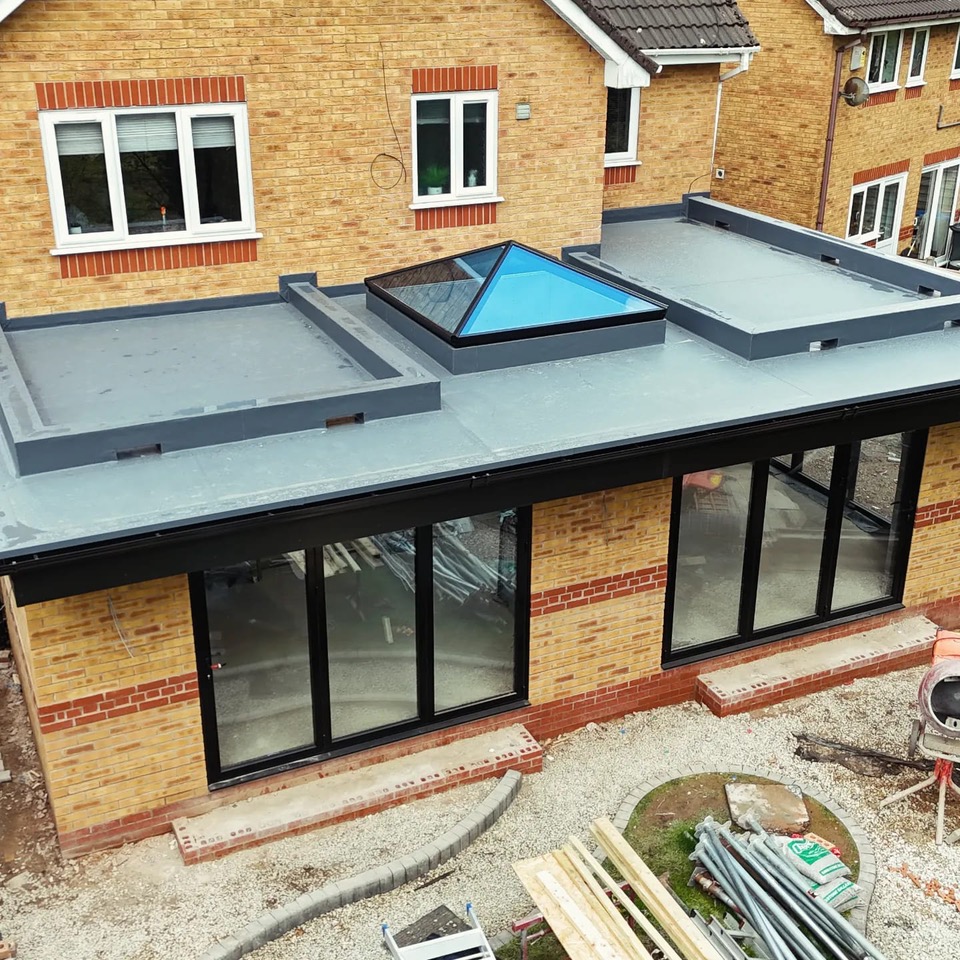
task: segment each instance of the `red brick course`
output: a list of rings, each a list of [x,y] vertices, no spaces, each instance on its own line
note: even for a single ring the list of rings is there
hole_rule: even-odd
[[[908,100],[918,98],[922,96],[923,88],[922,86],[906,87],[905,94],[905,99]]]
[[[245,81],[243,76],[222,76],[218,77],[109,81],[49,82],[35,84],[39,110],[172,105],[204,103],[245,102]]]
[[[637,165],[621,165],[623,166],[606,167],[604,170],[604,186],[635,183],[637,179]]]
[[[66,254],[59,257],[61,278],[65,279],[139,272],[145,272],[250,262],[257,261],[257,240],[234,240],[214,242],[195,243],[130,250],[101,251],[88,253]]]
[[[869,99],[862,105],[865,107],[875,106],[895,102],[897,93],[896,89],[870,95]]]
[[[469,66],[414,69],[412,73],[412,94],[451,92],[479,90],[493,90],[498,88],[498,69],[496,65],[487,66]]]
[[[47,733],[71,727],[76,727],[135,712],[147,710],[179,702],[198,699],[198,684],[196,671],[164,679],[147,682],[124,688],[39,707],[38,716],[41,733]]]
[[[855,173],[853,177],[853,184],[855,185],[903,173],[908,171],[910,166],[910,159],[895,162],[871,168]]]
[[[915,529],[953,520],[960,518],[960,498],[917,507],[914,524]]]
[[[415,210],[415,227],[417,231],[455,227],[493,224],[497,223],[497,203],[484,203],[422,209]]]
[[[923,161],[924,166],[932,165],[949,161],[955,159],[960,158],[960,147],[953,147],[925,154]]]
[[[557,611],[599,602],[619,597],[627,596],[666,586],[667,572],[666,563],[642,569],[567,585],[531,594],[530,617],[546,615]]]

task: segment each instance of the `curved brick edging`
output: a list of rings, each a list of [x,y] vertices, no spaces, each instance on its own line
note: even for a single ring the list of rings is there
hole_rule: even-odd
[[[867,835],[854,821],[848,812],[823,795],[803,789],[804,795],[818,802],[840,821],[851,836],[857,848],[860,865],[860,871],[857,883],[861,888],[863,902],[849,913],[848,918],[854,927],[865,934],[868,911],[876,880],[877,865],[872,843]],[[643,783],[628,795],[618,809],[613,821],[614,826],[622,833],[625,829],[637,805],[652,791],[666,784],[686,777],[707,774],[734,774],[760,778],[783,784],[784,780],[773,771],[757,769],[731,763],[720,769],[708,766],[684,765],[667,777]]]
[[[344,880],[327,884],[283,906],[266,912],[233,935],[208,948],[199,960],[237,960],[300,925],[335,909],[381,893],[385,893],[422,876],[459,853],[495,823],[509,807],[519,791],[522,774],[512,769],[506,773],[485,800],[449,830],[431,842],[420,847],[408,855]]]

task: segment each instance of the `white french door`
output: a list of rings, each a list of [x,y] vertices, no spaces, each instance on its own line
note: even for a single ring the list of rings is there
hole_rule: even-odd
[[[923,260],[930,259],[939,265],[945,263],[951,252],[951,236],[950,225],[956,221],[958,183],[960,171],[960,163],[954,162],[925,169],[922,174],[916,211],[916,234],[910,255]]]
[[[852,190],[848,222],[847,238],[858,243],[872,246],[879,252],[896,255],[901,224],[906,180],[906,174],[901,175],[858,185]]]

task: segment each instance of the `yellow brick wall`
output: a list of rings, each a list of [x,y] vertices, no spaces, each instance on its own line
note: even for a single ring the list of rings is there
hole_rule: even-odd
[[[666,565],[667,559],[672,484],[665,480],[534,505],[531,586],[533,595],[615,575]],[[530,627],[530,701],[536,705],[659,672],[663,623],[664,586],[649,589],[532,617]]]
[[[660,75],[653,78],[649,87],[642,90],[637,153],[642,164],[636,169],[636,183],[608,185],[604,190],[604,208],[617,208],[679,202],[684,193],[709,189],[719,67],[715,64],[666,67]]]
[[[451,0],[423,3],[346,4],[323,0],[294,5],[285,0],[238,0],[216,9],[186,0],[131,0],[120,8],[111,0],[59,0],[55,3],[26,3],[0,27],[0,183],[0,217],[0,296],[11,316],[273,290],[278,274],[317,271],[320,284],[355,282],[372,273],[512,237],[557,254],[562,245],[598,242],[603,192],[603,128],[605,96],[602,60],[540,0],[488,0],[468,8]],[[50,251],[54,238],[38,128],[35,82],[183,77],[238,74],[246,77],[257,227],[263,234],[256,263],[64,280]],[[499,190],[503,198],[496,225],[416,232],[409,171],[411,69],[470,64],[499,66]],[[402,154],[407,166],[407,181],[383,190],[371,180],[371,163],[380,153]],[[374,166],[377,178],[387,183],[397,168],[382,159]],[[513,114],[517,101],[531,102],[532,119],[518,122]],[[400,142],[395,141],[387,111],[388,103]]]
[[[952,517],[956,510],[946,509],[947,518],[927,525],[918,525],[913,533],[903,603],[909,607],[933,603],[960,595],[957,558],[960,545],[960,516]],[[937,504],[947,504],[960,500],[960,423],[930,427],[918,500],[918,513],[921,518],[925,509]]]
[[[906,187],[902,226],[911,224],[915,213],[924,155],[937,151],[960,147],[960,127],[937,130],[936,121],[939,104],[944,104],[946,121],[960,120],[960,91],[949,91],[949,79],[957,36],[957,24],[931,28],[924,76],[925,85],[919,98],[907,100],[902,86],[894,102],[850,108],[841,102],[838,113],[824,229],[829,233],[845,237],[853,176],[857,172],[905,160],[911,161]],[[913,40],[912,29],[905,32],[900,67],[900,84],[905,84]],[[843,79],[853,75],[865,77],[867,63],[854,75],[849,71],[849,52],[844,57]],[[909,241],[903,241],[897,249],[907,246]]]
[[[7,582],[4,591],[15,628],[18,660],[29,663],[29,680],[24,678],[25,694],[35,703],[34,724],[54,816],[61,834],[108,822],[186,798],[203,795],[207,789],[199,705],[194,692],[181,701],[116,715],[106,713],[133,700],[131,688],[197,672],[186,577],[181,576],[17,608]],[[84,698],[112,697],[105,707],[95,706],[96,720],[83,722]],[[112,599],[122,640],[107,600]]]
[[[725,180],[713,179],[711,189],[713,198],[808,227],[815,225],[833,76],[833,40],[823,33],[823,23],[804,0],[744,0],[739,3],[762,47],[748,71],[724,83],[715,166],[725,170]]]

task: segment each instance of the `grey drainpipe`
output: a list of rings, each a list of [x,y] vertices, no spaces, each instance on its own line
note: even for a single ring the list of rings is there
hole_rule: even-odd
[[[827,134],[825,144],[825,153],[822,174],[816,225],[815,230],[822,232],[824,223],[830,171],[835,134],[835,129],[838,105],[840,97],[840,81],[842,70],[843,54],[856,45],[864,43],[864,37],[862,33],[851,41],[837,49],[835,56],[835,66]]]

